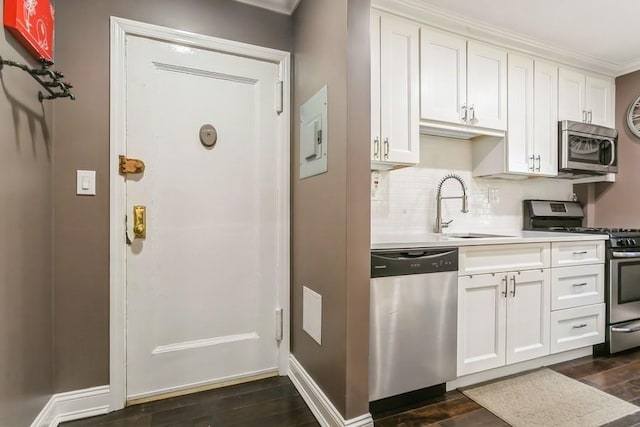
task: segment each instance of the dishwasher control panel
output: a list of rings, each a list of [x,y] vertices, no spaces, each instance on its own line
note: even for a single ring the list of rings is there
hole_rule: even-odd
[[[408,250],[407,249],[397,250],[384,250],[371,252],[371,278],[419,274],[424,274],[440,272],[458,271],[458,248],[440,248],[436,249],[430,248]]]

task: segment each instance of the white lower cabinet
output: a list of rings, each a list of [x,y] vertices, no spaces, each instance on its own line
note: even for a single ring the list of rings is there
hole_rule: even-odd
[[[604,264],[594,264],[592,265],[578,266],[555,268],[552,269],[552,282],[553,284],[551,293],[552,297],[551,310],[557,310],[592,304],[600,303],[604,301]]]
[[[457,374],[460,376],[544,356],[549,354],[550,304],[550,270],[546,268],[533,270],[516,271],[459,277],[458,292],[458,349]]]
[[[604,341],[604,327],[605,303],[591,305],[556,311],[551,313],[551,353],[555,353],[574,349],[600,343]]]

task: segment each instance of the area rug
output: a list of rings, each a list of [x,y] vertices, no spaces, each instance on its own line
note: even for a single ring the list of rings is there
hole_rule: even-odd
[[[461,390],[464,394],[514,427],[552,426],[557,427],[596,427],[637,412],[640,408],[607,393],[548,369],[544,368],[530,373],[500,381]]]

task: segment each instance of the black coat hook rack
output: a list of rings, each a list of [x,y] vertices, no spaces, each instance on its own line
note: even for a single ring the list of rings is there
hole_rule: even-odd
[[[58,98],[63,98],[67,97],[75,101],[75,96],[71,92],[72,84],[61,81],[64,77],[63,73],[49,69],[54,63],[45,59],[39,59],[42,65],[41,68],[32,68],[26,65],[16,62],[3,59],[0,55],[0,71],[5,65],[19,68],[25,71],[35,79],[47,92],[38,91],[38,98],[41,103],[43,99],[51,100]]]

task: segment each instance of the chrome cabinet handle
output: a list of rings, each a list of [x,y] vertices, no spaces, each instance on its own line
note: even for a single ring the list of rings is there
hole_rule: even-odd
[[[380,145],[380,141],[379,137],[376,136],[374,140],[374,150],[373,155],[374,159],[379,159]]]
[[[537,157],[536,155],[536,160],[538,163],[538,165],[536,169],[537,172],[540,172],[541,168],[541,157],[539,154]]]
[[[475,124],[476,120],[475,113],[475,107],[473,104],[470,108],[471,115],[470,124]]]
[[[388,159],[389,155],[389,140],[387,136],[384,141],[384,158],[387,159]]]
[[[582,122],[587,123],[587,112],[588,111],[584,110],[582,112]]]
[[[571,285],[574,287],[578,287],[585,286],[589,283],[586,282],[582,282],[584,283],[577,283]]]
[[[588,110],[588,123],[590,123],[591,125],[592,121],[592,110]]]
[[[529,158],[530,162],[531,162],[530,171],[534,172],[535,170],[535,158],[532,154]]]
[[[507,299],[507,277],[505,274],[501,280],[502,284],[504,285],[503,290],[501,293],[505,299],[506,297]]]
[[[587,326],[587,324],[585,323],[580,323],[582,324],[572,325],[572,328],[577,329],[583,328]]]
[[[511,291],[511,296],[514,297],[516,296],[516,279],[514,274],[511,278],[511,279],[513,286],[512,290]]]
[[[589,253],[586,251],[574,251],[573,254],[576,255],[583,255]]]
[[[463,112],[462,118],[462,120],[466,125],[468,120],[468,115],[467,106],[468,105],[464,104],[461,106],[462,114]]]

